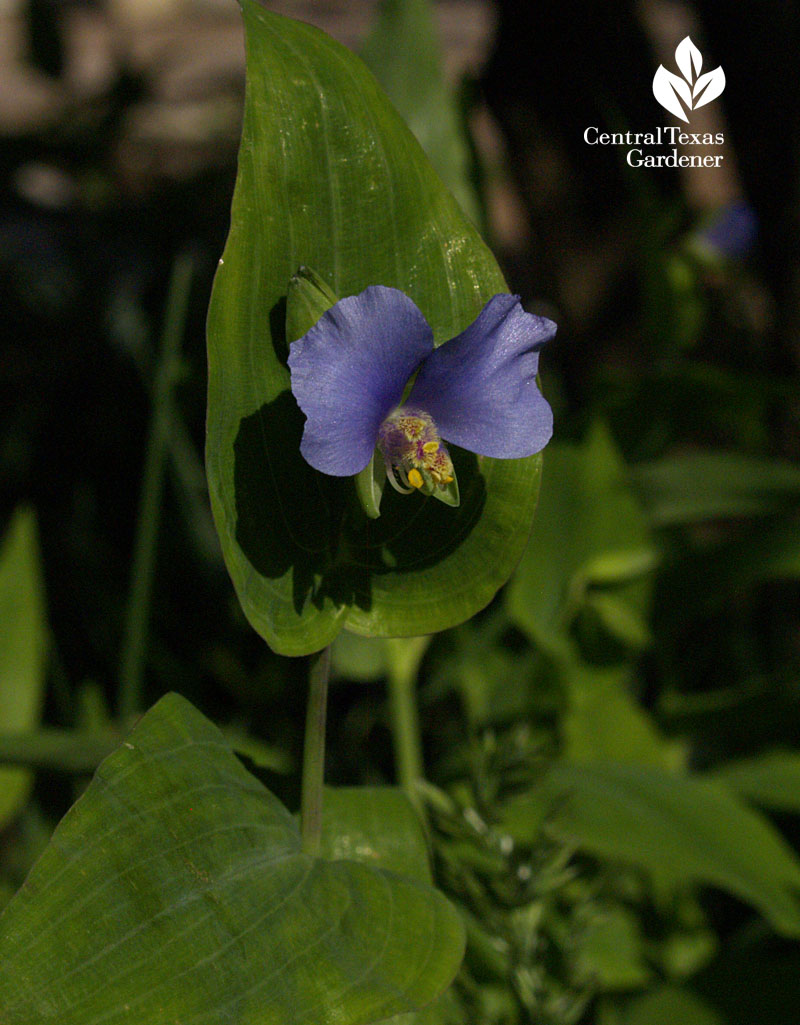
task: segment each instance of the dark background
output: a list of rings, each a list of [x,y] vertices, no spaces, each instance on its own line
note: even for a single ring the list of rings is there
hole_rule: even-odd
[[[51,638],[44,722],[72,728],[91,694],[112,723],[158,346],[171,269],[178,255],[190,253],[194,267],[160,526],[146,668],[146,704],[175,689],[216,720],[237,724],[298,760],[304,701],[304,662],[274,657],[245,623],[220,558],[204,488],[205,312],[216,262],[225,242],[245,76],[236,4],[111,5],[23,0],[0,14],[4,53],[0,57],[0,310],[0,526],[21,503],[33,507],[39,524]],[[435,6],[447,69],[472,140],[488,235],[513,292],[559,323],[558,341],[543,358],[544,387],[556,410],[556,440],[577,442],[597,419],[605,421],[630,468],[674,453],[710,449],[796,463],[800,457],[800,280],[797,56],[800,46],[797,2],[740,3],[448,3]],[[753,525],[727,519],[667,540],[685,554],[659,576],[654,619],[656,646],[639,664],[640,698],[666,729],[689,730],[696,766],[797,742],[800,653],[800,595],[796,576],[757,586],[734,584],[719,601],[683,604],[686,591],[712,585],[691,577],[692,545],[718,544],[721,559]],[[724,66],[726,92],[705,110],[712,130],[725,133],[723,175],[625,168],[618,148],[585,145],[584,129],[647,131],[669,122],[650,91],[653,73],[689,32],[707,59],[703,69]],[[332,782],[391,781],[393,773],[383,693],[342,675],[331,701],[329,776]],[[701,984],[733,1022],[772,1021],[725,982],[741,973],[743,910],[720,896],[710,912],[728,961]],[[756,696],[723,715],[670,721],[658,704],[667,681],[682,694],[700,695],[753,677],[770,681]],[[372,20],[373,4],[305,4],[275,8],[314,21],[356,48]],[[442,736],[462,738],[458,701],[432,696],[425,728],[434,777],[448,778]],[[782,992],[800,967],[794,947],[767,935],[755,955],[764,988]],[[64,775],[45,772],[38,779],[34,802],[48,830],[75,795]],[[19,829],[5,833],[5,877],[18,886],[27,857]],[[268,782],[292,806],[298,797],[295,775],[274,773]],[[796,840],[797,820],[787,814],[780,824]],[[512,655],[519,638],[503,640]]]

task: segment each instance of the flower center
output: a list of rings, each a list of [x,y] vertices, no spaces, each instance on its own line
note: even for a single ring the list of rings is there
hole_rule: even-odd
[[[415,489],[430,493],[436,487],[442,488],[453,482],[454,476],[453,465],[447,449],[441,440],[432,417],[423,411],[401,407],[388,416],[380,426],[378,434],[378,446],[383,454],[389,479],[396,490],[407,493]],[[396,471],[400,484],[395,476]]]

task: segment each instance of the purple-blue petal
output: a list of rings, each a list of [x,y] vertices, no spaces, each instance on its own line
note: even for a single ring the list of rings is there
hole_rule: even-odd
[[[698,235],[700,241],[724,257],[735,259],[744,259],[752,249],[758,235],[758,221],[754,209],[742,200],[730,204],[716,212],[711,222]]]
[[[422,360],[433,350],[432,330],[414,302],[398,289],[372,285],[358,295],[344,298],[331,307],[303,337],[291,345],[289,359],[292,392],[307,418],[301,443],[301,454],[315,468],[330,475],[345,476],[360,473],[372,456],[381,422],[400,402],[405,385]]]
[[[539,348],[554,336],[557,326],[551,321],[524,311],[517,296],[499,294],[490,300],[473,323],[461,334],[437,348],[422,365],[406,404],[424,410],[432,416],[442,437],[459,446],[479,454],[501,458],[518,458],[530,455],[543,449],[552,435],[552,411],[536,385]]]

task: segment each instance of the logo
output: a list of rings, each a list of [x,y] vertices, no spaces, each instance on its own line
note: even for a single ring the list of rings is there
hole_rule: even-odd
[[[687,113],[707,104],[717,98],[724,91],[726,80],[721,66],[712,71],[701,74],[703,59],[701,53],[688,35],[678,45],[675,52],[675,60],[683,78],[669,71],[662,65],[658,67],[653,80],[653,93],[657,101],[668,111],[688,124],[689,118]]]
[[[584,132],[584,140],[587,145],[617,146],[626,148],[625,159],[628,166],[636,168],[720,168],[724,159],[724,152],[716,147],[723,147],[725,142],[723,131],[692,132],[674,124],[654,126],[650,131],[607,132],[596,126],[590,126]],[[655,97],[664,108],[688,125],[690,113],[716,99],[724,91],[726,80],[721,66],[710,72],[702,73],[703,56],[687,35],[675,50],[675,60],[681,75],[674,74],[660,65],[653,79],[652,89]]]

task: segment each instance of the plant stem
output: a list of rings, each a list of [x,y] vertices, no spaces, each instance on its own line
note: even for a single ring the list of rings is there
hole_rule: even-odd
[[[389,667],[388,675],[390,715],[398,781],[416,808],[422,813],[422,804],[416,785],[416,780],[424,778],[424,768],[417,698],[417,675],[422,658],[430,642],[430,637],[394,638],[386,641]]]
[[[330,647],[326,648],[312,656],[309,671],[309,692],[304,743],[301,800],[301,832],[302,848],[305,853],[315,856],[319,854],[321,842],[327,698],[330,663]]]
[[[184,329],[193,267],[191,257],[184,255],[175,259],[171,278],[154,387],[153,408],[145,462],[122,651],[120,674],[119,715],[124,719],[141,711],[146,645],[164,474],[165,458],[171,420],[172,393],[177,374],[178,357]]]

